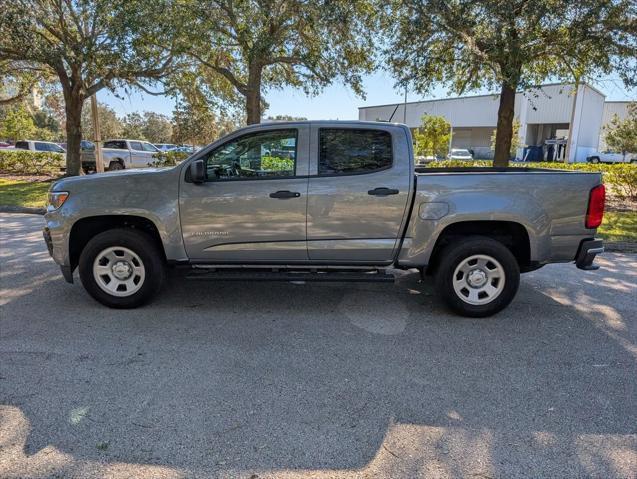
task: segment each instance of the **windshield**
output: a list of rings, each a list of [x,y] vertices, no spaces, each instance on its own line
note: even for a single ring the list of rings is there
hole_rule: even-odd
[[[159,151],[155,146],[149,143],[142,143],[142,147],[144,151],[148,152],[152,152],[154,153]]]
[[[470,156],[470,152],[468,150],[464,149],[452,149],[452,154],[464,156]]]

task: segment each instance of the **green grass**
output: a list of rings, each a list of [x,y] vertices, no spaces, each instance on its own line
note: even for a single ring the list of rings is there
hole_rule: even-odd
[[[598,235],[608,241],[617,242],[637,242],[637,211],[630,211],[628,212],[605,212],[603,222],[598,231]]]
[[[47,202],[47,193],[51,183],[49,182],[32,182],[9,179],[4,178],[0,178],[0,205],[5,206],[40,207],[45,207]]]

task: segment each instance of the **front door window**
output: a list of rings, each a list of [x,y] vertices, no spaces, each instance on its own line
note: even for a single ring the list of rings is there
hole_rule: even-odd
[[[282,129],[249,134],[228,142],[212,152],[206,159],[206,169],[208,181],[220,181],[246,179],[277,178],[287,178],[295,176],[296,153],[296,144],[297,138],[296,129]]]

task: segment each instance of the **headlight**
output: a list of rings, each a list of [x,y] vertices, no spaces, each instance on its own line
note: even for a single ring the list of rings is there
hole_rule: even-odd
[[[55,192],[49,192],[48,197],[48,202],[49,206],[53,209],[57,209],[62,206],[68,197],[70,193],[62,191],[57,191]]]

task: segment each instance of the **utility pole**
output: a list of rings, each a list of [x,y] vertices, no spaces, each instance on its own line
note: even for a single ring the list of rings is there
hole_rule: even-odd
[[[91,96],[91,101],[92,119],[94,134],[95,153],[96,171],[98,173],[104,173],[104,166],[103,162],[101,142],[100,123],[98,113],[98,108],[96,94]]]
[[[580,84],[579,78],[576,78],[574,85],[575,92],[574,93],[572,110],[571,111],[571,117],[569,125],[568,135],[565,154],[565,163],[571,163],[571,152],[573,149],[573,141],[579,133],[579,125],[575,126],[575,122],[577,118],[576,113],[578,102],[578,98],[579,94]],[[575,154],[573,154],[573,163],[575,160]]]
[[[406,124],[406,120],[407,102],[407,87],[405,87],[404,104],[404,108],[403,123]]]

